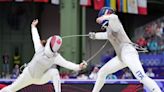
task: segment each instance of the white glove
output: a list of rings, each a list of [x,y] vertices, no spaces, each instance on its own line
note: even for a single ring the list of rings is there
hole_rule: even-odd
[[[89,38],[91,39],[95,39],[95,32],[89,32]]]
[[[82,64],[81,62],[79,66],[81,70],[86,68],[87,66],[87,62],[83,60]]]
[[[31,23],[31,27],[36,27],[36,26],[38,23],[39,22],[38,19],[37,19],[33,20],[33,22]]]

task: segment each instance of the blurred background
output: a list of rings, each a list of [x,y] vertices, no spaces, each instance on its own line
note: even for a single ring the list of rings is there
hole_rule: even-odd
[[[144,47],[148,48],[149,52],[143,53],[145,52],[140,53],[140,58],[146,73],[151,77],[155,79],[164,79],[164,15],[164,0],[0,0],[0,75],[1,79],[15,79],[21,73],[19,67],[25,63],[28,63],[32,58],[34,54],[34,49],[31,36],[31,23],[33,19],[38,19],[39,23],[37,26],[41,39],[46,39],[54,34],[62,36],[62,37],[70,35],[84,35],[90,32],[100,32],[100,25],[96,24],[95,20],[96,20],[98,12],[101,8],[105,6],[109,6],[116,10],[116,13],[119,17],[123,25],[126,32],[132,41]],[[96,53],[103,45],[105,42],[105,40],[91,40],[87,37],[74,37],[70,38],[63,38],[63,44],[59,52],[68,60],[72,62],[79,63],[83,61],[81,60],[86,60]],[[115,55],[113,48],[109,42],[105,47],[89,64],[88,68],[86,70],[79,72],[73,72],[59,67],[61,78],[66,79],[74,78],[81,79],[96,79],[97,73],[99,69],[103,65]],[[134,78],[128,68],[122,70],[108,76],[107,79],[132,79]]]

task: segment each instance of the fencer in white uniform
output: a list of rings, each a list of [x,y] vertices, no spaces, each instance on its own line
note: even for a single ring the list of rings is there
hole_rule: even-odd
[[[57,69],[52,66],[57,65],[58,65],[65,68],[76,71],[86,68],[87,63],[83,62],[79,64],[76,64],[66,60],[57,52],[60,47],[62,43],[62,41],[61,37],[56,35],[49,37],[44,47],[41,43],[40,37],[37,30],[36,25],[38,24],[38,20],[34,20],[31,25],[32,38],[33,40],[35,50],[35,54],[34,56],[27,66],[16,80],[10,85],[2,89],[0,92],[15,92],[19,90],[32,84],[40,84],[38,85],[44,84],[50,81],[52,81],[52,82],[54,86],[55,92],[61,92],[61,86],[59,73]]]
[[[132,72],[134,76],[150,90],[150,92],[161,92],[161,90],[158,86],[155,81],[150,78],[146,75],[139,59],[139,57],[138,53],[136,49],[133,45],[134,45],[125,32],[125,31],[118,17],[114,12],[114,10],[108,7],[105,7],[101,9],[96,20],[97,23],[102,25],[102,28],[106,29],[106,32],[100,32],[94,33],[96,32],[90,32],[89,35],[91,39],[105,39],[109,40],[114,49],[116,53],[116,56],[105,64],[106,65],[102,66],[98,73],[98,77],[95,84],[93,89],[92,92],[100,92],[100,91],[103,86],[105,82],[106,76],[126,67],[128,67]]]

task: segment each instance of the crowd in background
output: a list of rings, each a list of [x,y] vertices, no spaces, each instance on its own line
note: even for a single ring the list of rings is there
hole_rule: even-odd
[[[139,45],[148,49],[148,52],[144,53],[140,53],[140,60],[141,60],[143,65],[145,69],[148,73],[147,74],[152,77],[159,78],[163,78],[164,74],[161,72],[163,71],[164,59],[163,54],[164,56],[164,17],[162,17],[141,27],[136,30],[136,34],[135,35],[137,39],[136,38],[136,43]]]
[[[153,22],[146,25],[142,31],[144,33],[141,37],[136,40],[136,43],[143,47],[148,47],[146,48],[150,51],[149,52],[156,54],[161,53],[163,53],[164,49],[164,20],[162,19],[163,20]]]
[[[10,78],[14,79],[18,77],[20,73],[20,68],[19,70],[21,63],[21,58],[19,53],[19,49],[16,47],[14,51],[14,53],[13,57],[9,57],[8,53],[6,51],[2,56],[2,71],[0,77],[3,78]],[[13,61],[13,65],[12,66],[10,61]],[[10,73],[10,68],[12,68],[11,72]]]

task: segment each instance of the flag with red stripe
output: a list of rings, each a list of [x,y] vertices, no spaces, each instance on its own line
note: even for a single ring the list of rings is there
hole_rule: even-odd
[[[138,13],[143,15],[147,15],[147,0],[138,0],[137,4],[138,2]]]
[[[127,13],[127,0],[117,0],[117,5],[119,13],[120,12]]]
[[[13,0],[16,2],[26,2],[31,1],[32,2],[34,0]]]
[[[104,8],[105,1],[103,0],[94,0],[94,9],[96,10],[100,10],[103,6]]]
[[[32,0],[35,2],[48,2],[50,0]]]
[[[91,0],[80,0],[80,5],[85,6],[91,6]]]

